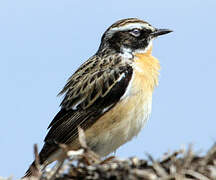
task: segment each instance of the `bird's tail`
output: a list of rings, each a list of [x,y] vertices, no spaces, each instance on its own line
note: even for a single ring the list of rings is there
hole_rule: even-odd
[[[41,175],[41,171],[49,164],[52,163],[52,162],[57,159],[51,159],[53,160],[46,161],[59,147],[60,146],[56,145],[45,143],[40,153],[38,155],[37,146],[34,146],[35,161],[30,165],[29,169],[28,169],[23,177],[24,178],[30,178],[31,176],[38,177]]]
[[[22,178],[22,179],[25,178],[29,178],[33,176],[36,176],[36,178],[39,174],[39,170],[37,166],[36,165],[35,160],[30,166],[28,170],[27,170],[25,174]]]
[[[34,151],[35,159],[29,167],[25,174],[22,178],[22,179],[24,178],[28,178],[28,179],[33,176],[36,177],[40,176],[40,171],[42,162],[40,156],[42,155],[38,154],[38,149],[36,143],[34,146]]]

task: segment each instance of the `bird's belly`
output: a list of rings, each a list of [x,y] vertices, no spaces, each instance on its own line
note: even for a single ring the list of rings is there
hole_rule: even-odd
[[[149,93],[140,89],[132,92],[118,103],[110,110],[103,115],[90,129],[86,131],[87,142],[90,148],[101,156],[105,156],[114,151],[120,146],[130,140],[137,135],[144,125],[149,116],[151,111],[152,98],[152,94],[149,90]]]

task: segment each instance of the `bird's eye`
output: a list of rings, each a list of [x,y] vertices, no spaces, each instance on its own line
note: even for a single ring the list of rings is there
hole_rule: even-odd
[[[130,34],[136,37],[140,36],[141,32],[139,29],[134,29],[130,31]]]

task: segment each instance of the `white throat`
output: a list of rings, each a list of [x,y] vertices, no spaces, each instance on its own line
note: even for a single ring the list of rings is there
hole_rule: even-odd
[[[128,58],[129,59],[133,57],[132,50],[129,48],[122,47],[121,50],[121,54],[120,55],[124,58]]]

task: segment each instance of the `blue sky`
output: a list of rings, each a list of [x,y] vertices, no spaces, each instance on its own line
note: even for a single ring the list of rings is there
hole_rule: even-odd
[[[68,77],[89,57],[95,53],[99,45],[101,36],[108,26],[120,19],[130,17],[136,17],[146,20],[156,27],[174,29],[173,33],[159,38],[154,42],[153,55],[159,59],[162,67],[159,87],[155,90],[153,98],[153,106],[151,118],[139,136],[120,148],[116,154],[121,157],[136,156],[144,158],[147,151],[156,158],[169,150],[174,150],[190,143],[194,144],[195,149],[205,151],[215,142],[216,136],[215,132],[216,122],[215,107],[216,93],[216,55],[215,50],[216,34],[216,2],[212,0],[188,0],[174,1],[170,0],[156,1],[126,0],[92,1],[50,0],[44,1],[40,0],[34,1],[23,0],[15,1],[9,0],[0,2],[0,80],[1,84],[0,97],[1,120],[0,133],[0,176],[14,175],[16,178],[22,176],[33,159],[33,144],[37,143],[41,149],[46,132],[46,128],[59,109],[59,104],[63,98],[55,97],[64,85]]]

